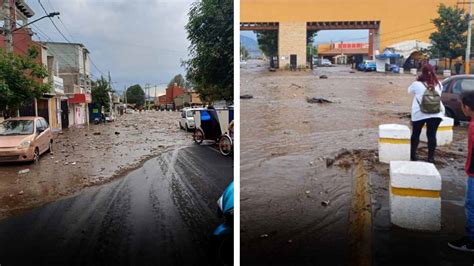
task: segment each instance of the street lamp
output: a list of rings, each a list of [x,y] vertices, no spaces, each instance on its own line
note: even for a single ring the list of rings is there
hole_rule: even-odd
[[[26,24],[18,28],[13,29],[11,32],[14,32],[21,29],[38,21],[45,18],[49,17],[53,17],[57,15],[61,15],[60,14],[59,12],[53,12],[51,13],[50,13],[33,21]]]

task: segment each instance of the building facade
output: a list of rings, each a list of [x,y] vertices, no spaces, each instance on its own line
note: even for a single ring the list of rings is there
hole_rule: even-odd
[[[50,124],[53,130],[60,130],[62,126],[59,118],[61,112],[60,103],[62,99],[66,99],[64,93],[62,86],[62,81],[57,75],[57,71],[55,71],[55,60],[53,56],[49,56],[47,47],[41,43],[32,40],[33,33],[29,27],[18,28],[28,23],[28,19],[35,15],[34,13],[24,0],[10,0],[10,15],[13,21],[12,25],[13,53],[17,55],[27,55],[30,48],[35,48],[38,52],[38,56],[36,62],[43,65],[48,71],[48,77],[38,81],[51,84],[51,90],[29,104],[20,107],[19,116],[41,116]],[[0,47],[5,50],[5,39],[3,35],[0,35]],[[4,15],[3,5],[2,4],[1,14]]]
[[[67,102],[61,103],[63,113],[62,116],[62,122],[67,123],[67,127],[84,125],[89,123],[89,109],[88,104],[91,103],[91,90],[90,67],[89,52],[83,44],[77,43],[45,42],[43,43],[48,49],[48,55],[54,56],[57,60],[58,64],[58,71],[59,77],[63,79],[64,93],[68,98]]]
[[[278,31],[278,49],[279,67],[290,65],[292,58],[298,66],[306,65],[306,41],[308,31],[348,29],[365,29],[369,31],[369,45],[368,54],[372,59],[378,50],[381,54],[386,48],[405,41],[416,40],[423,42],[429,42],[429,36],[435,30],[431,20],[437,17],[437,7],[442,3],[454,7],[458,1],[454,0],[438,0],[434,1],[422,0],[408,0],[388,1],[372,0],[346,1],[308,0],[241,0],[240,25],[241,30],[271,30]]]

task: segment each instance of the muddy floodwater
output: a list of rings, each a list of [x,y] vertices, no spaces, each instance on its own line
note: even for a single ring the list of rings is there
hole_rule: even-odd
[[[115,122],[106,124],[85,126],[80,128],[72,128],[65,130],[60,134],[55,134],[54,139],[53,154],[43,154],[38,164],[22,163],[8,163],[0,164],[0,218],[4,218],[57,199],[66,196],[74,194],[83,188],[105,183],[125,174],[129,171],[138,167],[147,159],[180,146],[192,143],[192,138],[178,127],[179,113],[175,112],[149,112],[127,114],[117,117]],[[30,171],[25,174],[20,174],[19,171],[27,169]]]
[[[378,125],[388,123],[408,124],[412,98],[407,92],[407,88],[414,80],[414,76],[407,74],[402,75],[358,72],[346,67],[318,68],[312,71],[290,72],[269,72],[266,67],[268,63],[261,61],[250,61],[241,67],[241,95],[252,95],[253,99],[241,99],[241,261],[245,264],[365,265],[472,265],[472,258],[468,255],[452,251],[447,248],[446,242],[462,235],[464,223],[463,197],[466,178],[462,169],[466,154],[466,126],[455,127],[455,139],[454,144],[438,148],[437,165],[443,179],[442,204],[442,230],[438,233],[423,233],[407,231],[390,225],[388,199],[388,165],[378,163]],[[426,157],[426,144],[420,144],[420,159]]]

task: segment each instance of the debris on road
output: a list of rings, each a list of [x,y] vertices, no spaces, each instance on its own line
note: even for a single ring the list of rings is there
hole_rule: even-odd
[[[298,88],[303,88],[303,86],[295,84],[296,83],[293,83],[290,85]]]
[[[116,130],[115,135],[120,135],[120,132],[117,132]]]
[[[93,135],[101,135],[101,133],[99,132],[94,132]]]
[[[326,167],[330,167],[334,164],[335,160],[332,158],[326,158]]]
[[[22,195],[24,194],[24,191],[22,190],[17,194]]]
[[[328,79],[328,76],[326,75],[322,75],[318,78],[323,79]]]
[[[241,94],[240,99],[252,99],[253,97],[253,95],[247,94],[243,95],[242,96]]]
[[[17,173],[20,174],[26,174],[30,172],[30,169],[24,169],[22,170],[21,170]]]
[[[313,97],[311,98],[307,97],[306,101],[309,103],[321,103],[319,104],[328,103],[333,103],[332,101],[322,98]]]
[[[327,207],[330,203],[330,201],[328,200],[324,201],[322,201],[321,204],[323,207]]]
[[[270,236],[267,234],[264,234],[260,235],[260,238],[267,238]]]

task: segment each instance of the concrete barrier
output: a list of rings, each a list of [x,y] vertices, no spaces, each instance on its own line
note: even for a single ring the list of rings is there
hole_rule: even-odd
[[[390,213],[391,223],[400,227],[413,230],[432,231],[439,231],[441,227],[441,200],[440,196],[441,188],[441,177],[436,167],[432,164],[424,162],[396,161],[390,162]]]
[[[395,124],[384,124],[379,126],[379,161],[385,163],[390,163],[390,161],[410,161],[410,139],[411,135],[410,130],[408,126]]]
[[[443,70],[443,77],[450,77],[451,75],[451,70]]]
[[[411,74],[413,75],[417,75],[417,69],[415,68],[411,68],[410,71]]]
[[[453,133],[454,119],[447,117],[443,117],[443,119],[439,127],[436,135],[437,141],[437,145],[441,146],[451,144],[453,140]],[[423,127],[422,132],[420,136],[420,140],[423,142],[427,142],[426,131],[426,127],[427,126]]]

